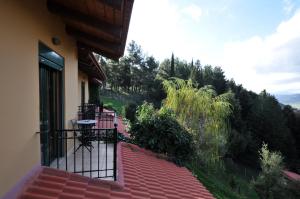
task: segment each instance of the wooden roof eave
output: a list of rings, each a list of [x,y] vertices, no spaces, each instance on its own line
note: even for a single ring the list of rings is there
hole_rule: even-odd
[[[103,31],[108,34],[112,35],[115,37],[120,37],[122,29],[121,27],[108,23],[100,19],[89,16],[80,12],[67,7],[58,3],[54,1],[48,0],[47,3],[48,10],[53,13],[56,14],[60,15],[60,16],[69,20],[72,20],[80,22]]]
[[[90,77],[88,78],[96,78],[102,81],[104,81],[108,78],[107,77],[104,70],[98,62],[95,57],[93,53],[82,47],[78,47],[78,64],[79,70],[80,70],[85,73]]]
[[[115,9],[122,10],[123,8],[122,0],[96,0],[98,1],[108,5],[114,8]]]
[[[122,45],[120,51],[121,52],[121,56],[120,57],[124,55],[124,54],[126,43],[129,27],[130,22],[131,18],[132,11],[134,2],[134,0],[125,0],[124,3],[124,9],[125,9],[123,13],[124,13],[123,20],[122,38]]]
[[[104,70],[101,65],[100,65],[96,59],[94,54],[90,52],[89,55],[90,58],[93,63],[93,64],[97,69],[99,73],[100,73],[103,78],[104,79],[99,79],[103,81],[104,81],[108,78],[107,77],[104,71]]]
[[[119,59],[124,53],[128,31],[132,9],[134,0],[100,0],[86,1],[70,1],[66,2],[57,0],[47,0],[47,6],[49,11],[62,17],[66,24],[66,30],[68,34],[76,38],[80,43],[84,43],[86,47],[90,47],[90,50],[113,59]],[[97,3],[98,1],[102,5],[110,7],[110,15],[114,17],[109,20],[105,17],[99,17],[95,14],[86,11],[86,5],[92,2]],[[121,12],[121,18],[116,18],[115,12]],[[96,12],[96,8],[91,11]]]
[[[102,80],[107,78],[104,71],[95,58],[92,51],[111,59],[118,60],[124,53],[130,21],[134,0],[85,0],[77,1],[67,0],[63,1],[59,0],[47,0],[47,6],[49,11],[62,17],[62,18],[66,25],[66,32],[77,40],[78,51],[82,57],[79,64],[89,65],[92,67],[80,67],[84,70],[89,73],[91,77],[97,77]]]
[[[117,61],[122,55],[114,53],[109,53],[111,52],[106,51],[95,46],[92,46],[88,45],[81,41],[78,41],[77,44],[78,47],[81,48],[88,49],[92,52],[94,52],[101,55],[113,60]]]
[[[81,71],[87,75],[89,79],[91,79],[95,78],[101,81],[105,81],[105,77],[104,74],[98,72],[100,71],[90,63],[87,63],[83,61],[79,61],[78,64],[80,72]]]

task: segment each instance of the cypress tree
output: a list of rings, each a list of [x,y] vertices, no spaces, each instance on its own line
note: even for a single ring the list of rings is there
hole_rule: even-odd
[[[175,72],[174,61],[174,55],[172,52],[171,60],[171,64],[170,73],[170,77],[174,77],[175,76]]]

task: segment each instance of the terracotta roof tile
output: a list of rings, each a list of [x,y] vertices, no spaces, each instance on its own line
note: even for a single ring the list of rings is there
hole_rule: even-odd
[[[157,154],[151,152],[140,148],[134,145],[125,143],[119,143],[118,148],[119,163],[118,168],[118,182],[113,182],[102,180],[94,179],[67,172],[49,168],[44,168],[24,187],[23,192],[19,195],[19,199],[89,199],[136,199],[179,199],[183,198],[188,199],[212,199],[214,198],[200,182],[184,167],[179,167],[174,164],[163,159],[157,158]]]
[[[288,179],[296,181],[300,181],[300,175],[296,173],[290,171],[284,170],[283,169],[283,173]]]

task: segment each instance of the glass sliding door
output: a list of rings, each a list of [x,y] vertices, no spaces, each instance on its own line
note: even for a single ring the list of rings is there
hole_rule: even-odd
[[[40,100],[40,120],[41,142],[41,155],[42,165],[49,166],[54,159],[58,157],[63,155],[62,150],[63,143],[58,141],[59,140],[55,138],[58,136],[55,130],[63,129],[63,85],[62,70],[56,67],[52,67],[49,63],[48,65],[46,59],[40,56],[39,71]]]
[[[85,102],[85,83],[83,80],[81,83],[81,102],[82,108],[84,106]]]

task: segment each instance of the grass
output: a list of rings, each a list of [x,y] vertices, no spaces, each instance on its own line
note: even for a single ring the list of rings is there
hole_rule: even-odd
[[[124,115],[124,108],[126,104],[126,103],[113,98],[114,97],[101,96],[101,99],[103,103],[104,107],[109,108],[110,108],[114,109],[117,113],[119,115]]]
[[[130,93],[122,91],[116,92],[117,91],[113,91],[103,90],[105,91],[101,91],[100,98],[103,103],[104,107],[111,108],[113,108],[119,115],[123,115],[124,117],[124,109],[126,105],[126,104],[131,103],[141,104],[143,102],[143,98],[141,95],[134,93]]]
[[[232,168],[226,166],[225,171],[212,172],[207,169],[202,167],[200,168],[193,168],[192,171],[197,177],[200,182],[203,183],[206,188],[218,199],[259,199],[256,193],[250,185],[251,177],[249,177],[249,173],[256,173],[248,169],[248,176],[244,176],[244,174],[241,174]],[[242,168],[239,169],[243,170]]]

